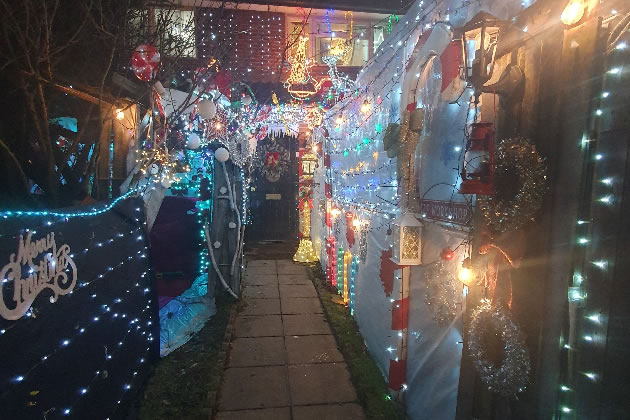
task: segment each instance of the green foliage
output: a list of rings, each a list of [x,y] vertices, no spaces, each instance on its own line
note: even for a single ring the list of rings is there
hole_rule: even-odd
[[[310,265],[310,276],[314,283],[324,307],[325,314],[333,331],[340,349],[343,354],[349,368],[352,380],[361,403],[369,420],[383,419],[392,420],[407,418],[401,406],[389,398],[389,392],[381,371],[368,353],[357,325],[348,308],[338,302],[337,292],[327,286],[325,276],[318,263]]]

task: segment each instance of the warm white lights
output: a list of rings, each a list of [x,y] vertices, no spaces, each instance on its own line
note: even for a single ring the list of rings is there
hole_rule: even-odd
[[[584,14],[585,9],[585,5],[584,0],[570,0],[561,15],[561,21],[566,25],[573,25],[580,21]]]

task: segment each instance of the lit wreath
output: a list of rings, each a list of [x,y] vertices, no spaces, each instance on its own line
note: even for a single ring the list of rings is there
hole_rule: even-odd
[[[471,321],[468,328],[468,352],[473,360],[481,380],[494,392],[507,397],[523,391],[529,383],[530,360],[520,329],[511,318],[507,308],[501,305],[495,305],[486,300],[473,312]],[[503,351],[503,356],[499,364],[489,359],[487,348],[489,333],[500,340]]]
[[[543,158],[538,154],[535,147],[526,137],[517,137],[502,140],[497,148],[494,187],[494,196],[478,196],[477,203],[489,227],[496,232],[514,231],[533,221],[535,216],[542,204],[543,197],[547,190],[546,175],[546,169]]]
[[[443,262],[439,261],[431,267],[426,269],[424,281],[425,287],[425,303],[431,310],[433,314],[433,318],[440,326],[447,326],[454,320],[458,312],[458,306],[461,302],[461,284],[448,269]]]
[[[288,151],[282,146],[275,141],[271,141],[268,145],[262,146],[258,153],[259,157],[257,164],[260,173],[270,182],[277,182],[283,174],[289,169],[290,159]]]

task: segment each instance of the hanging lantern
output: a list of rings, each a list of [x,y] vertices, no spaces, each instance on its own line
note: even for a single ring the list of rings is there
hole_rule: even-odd
[[[405,212],[399,217],[393,221],[392,226],[393,249],[392,256],[392,260],[398,265],[417,265],[421,264],[421,243],[422,223],[417,220],[415,216],[409,212]]]
[[[315,154],[311,153],[304,153],[301,157],[301,167],[302,171],[301,174],[302,180],[312,180],[314,176],[315,170],[317,166],[317,158]]]
[[[476,96],[480,93],[483,86],[492,76],[499,36],[502,28],[506,25],[506,22],[502,21],[487,13],[480,12],[467,24],[462,29],[462,46],[466,68],[465,77],[474,86]]]
[[[493,195],[494,177],[494,159],[495,161],[494,131],[493,124],[488,122],[472,123],[470,135],[467,141],[465,154],[461,172],[462,180],[459,190],[461,194]]]

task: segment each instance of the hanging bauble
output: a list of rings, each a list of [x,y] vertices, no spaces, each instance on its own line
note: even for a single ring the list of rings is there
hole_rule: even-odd
[[[231,230],[232,229],[236,228],[236,223],[232,222],[229,222],[228,226]]]
[[[450,261],[452,260],[454,256],[454,252],[451,248],[447,247],[446,246],[440,253],[440,258],[445,261]]]
[[[131,63],[131,67],[137,77],[143,81],[148,81],[152,80],[157,72],[157,69],[160,62],[160,55],[155,47],[151,45],[143,44],[138,46],[132,54]]]
[[[222,147],[219,147],[215,152],[215,158],[220,162],[225,162],[229,159],[230,155],[228,150]]]
[[[252,101],[252,97],[248,95],[244,95],[241,101],[243,105],[247,106],[251,105]]]
[[[200,147],[201,142],[200,138],[196,133],[192,132],[188,135],[188,139],[186,143],[186,148],[191,149],[189,150],[194,150]]]
[[[213,243],[213,247],[216,249],[217,249],[221,246],[221,242],[220,241],[216,241]]]
[[[511,318],[510,313],[504,305],[493,305],[490,301],[486,300],[474,310],[468,329],[468,352],[473,360],[481,380],[487,385],[490,390],[503,396],[509,397],[523,391],[528,384],[531,367],[529,356],[519,327]],[[501,361],[493,360],[491,351],[496,348],[502,348]]]
[[[220,186],[219,192],[222,194],[226,194],[228,190],[227,191],[227,187],[223,186],[221,188]]]
[[[158,164],[154,163],[152,164],[151,164],[149,168],[149,172],[151,175],[155,175],[159,173],[159,169],[160,169]]]
[[[211,119],[215,117],[217,112],[215,103],[212,100],[204,99],[197,104],[197,111],[200,116],[204,119]]]
[[[166,189],[169,189],[171,186],[171,180],[168,178],[164,178],[161,182],[162,187]]]

